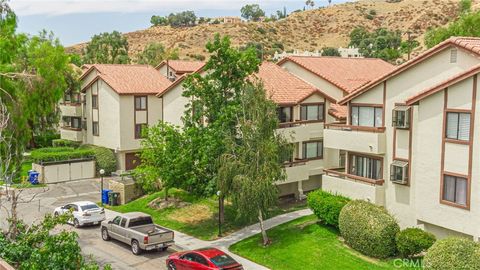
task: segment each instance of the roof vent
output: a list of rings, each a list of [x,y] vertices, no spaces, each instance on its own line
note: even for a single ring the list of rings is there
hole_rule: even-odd
[[[451,52],[450,59],[450,63],[457,63],[457,50],[458,49],[454,48],[452,50],[451,48],[450,54]]]

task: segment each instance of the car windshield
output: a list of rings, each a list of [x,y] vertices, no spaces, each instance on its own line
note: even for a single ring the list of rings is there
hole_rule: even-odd
[[[84,211],[94,209],[98,209],[99,207],[97,205],[93,204],[86,204],[88,205],[84,205],[80,206],[83,212]]]
[[[220,255],[210,258],[210,259],[212,263],[219,267],[221,267],[229,265],[236,264],[237,262],[227,254],[222,254],[224,255]]]
[[[130,227],[142,226],[143,225],[153,224],[152,218],[148,216],[146,216],[142,217],[134,218],[130,219],[129,226]]]

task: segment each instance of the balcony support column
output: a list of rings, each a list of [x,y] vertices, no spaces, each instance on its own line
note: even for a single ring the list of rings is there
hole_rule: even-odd
[[[307,197],[304,195],[303,186],[303,181],[299,181],[298,180],[297,185],[298,190],[296,198],[298,200],[303,200]]]

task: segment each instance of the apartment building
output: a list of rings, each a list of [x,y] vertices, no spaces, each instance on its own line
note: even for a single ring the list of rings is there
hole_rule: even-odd
[[[175,60],[166,60],[155,67],[162,75],[166,77],[171,81],[175,81],[182,76],[190,73],[195,72],[203,67],[206,63],[199,61]]]
[[[320,188],[323,169],[338,166],[342,159],[340,150],[335,149],[323,149],[323,131],[325,123],[332,123],[346,120],[346,106],[340,106],[336,104],[338,100],[346,95],[344,90],[332,84],[329,80],[334,81],[332,75],[324,77],[314,74],[312,80],[323,87],[318,87],[311,83],[304,80],[278,65],[265,61],[259,68],[259,72],[253,75],[262,81],[270,98],[278,104],[278,112],[280,123],[279,130],[294,146],[295,151],[290,160],[285,164],[287,173],[287,180],[278,184],[282,196],[294,195],[298,198],[302,198],[305,192]],[[181,116],[189,99],[182,96],[183,90],[182,83],[185,77],[184,75],[177,78],[173,83],[161,90],[157,96],[163,100],[163,121],[182,126]],[[352,74],[358,71],[354,64],[348,64],[357,59],[349,59],[342,61],[341,70],[336,70],[337,73],[349,74],[361,82],[374,77],[370,73]],[[364,60],[364,67],[375,71],[374,75],[391,70],[393,66],[381,60]],[[316,62],[314,66],[318,71],[325,69],[329,70],[337,68],[329,64],[337,58],[316,57],[320,63]],[[198,73],[203,74],[203,66],[196,66]],[[330,93],[325,92],[323,85],[332,85],[327,89]],[[312,57],[301,58],[308,60]],[[325,156],[330,157],[327,162]]]
[[[364,199],[385,207],[396,217],[402,227],[421,227],[442,237],[450,235],[459,235],[479,240],[480,234],[480,159],[480,134],[475,122],[478,117],[477,106],[480,102],[477,94],[480,65],[480,38],[451,38],[387,73],[367,82],[341,99],[338,104],[348,107],[346,123],[327,124],[324,133],[324,147],[346,152],[345,166],[326,168],[322,181],[322,189],[343,194],[352,198]]]
[[[162,100],[157,98],[156,94],[163,88],[172,83],[152,67],[145,65],[116,65],[97,64],[88,66],[81,77],[81,94],[66,95],[65,102],[61,105],[62,117],[61,138],[105,147],[113,150],[117,157],[119,171],[134,169],[140,163],[136,154],[141,147],[140,143],[143,129],[146,125],[152,125],[162,119]]]

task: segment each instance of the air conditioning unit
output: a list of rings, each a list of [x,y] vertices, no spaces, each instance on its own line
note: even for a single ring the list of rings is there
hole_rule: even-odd
[[[396,184],[407,185],[408,183],[408,167],[409,165],[407,161],[394,160],[392,164],[390,166],[390,181]]]

